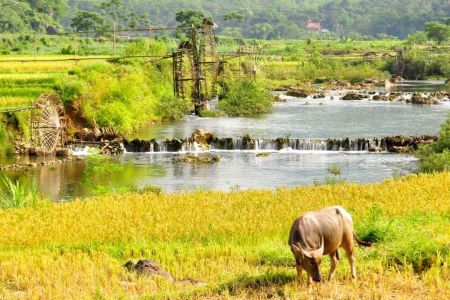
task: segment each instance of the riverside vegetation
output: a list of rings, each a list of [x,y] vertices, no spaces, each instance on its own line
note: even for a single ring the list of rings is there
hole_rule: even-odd
[[[139,297],[162,298],[286,297],[367,298],[448,298],[450,293],[448,212],[450,208],[450,173],[413,175],[369,185],[341,184],[274,190],[217,192],[207,191],[174,194],[134,193],[117,196],[102,196],[85,201],[77,200],[67,204],[53,204],[31,208],[0,211],[0,269],[0,292],[2,297],[47,298],[95,298],[99,299]],[[373,248],[357,250],[359,279],[353,282],[349,276],[347,260],[343,260],[334,280],[308,288],[296,283],[293,257],[287,244],[287,236],[292,220],[303,212],[338,203],[348,209],[354,218],[356,231],[363,239],[376,243]],[[207,286],[175,285],[163,278],[140,276],[126,270],[122,265],[129,259],[152,258],[177,279],[189,277],[204,282]],[[327,269],[328,259],[324,259],[323,269]]]

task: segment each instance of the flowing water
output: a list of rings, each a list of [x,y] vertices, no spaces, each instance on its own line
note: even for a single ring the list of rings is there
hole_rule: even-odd
[[[324,99],[300,99],[284,96],[287,102],[275,104],[273,113],[253,118],[200,118],[189,116],[182,121],[174,124],[144,128],[135,136],[142,139],[188,138],[197,127],[211,132],[220,137],[233,138],[233,150],[219,150],[217,146],[209,155],[217,155],[221,157],[220,161],[212,164],[192,164],[181,162],[175,159],[185,153],[152,152],[144,153],[127,153],[118,157],[102,160],[88,158],[87,163],[75,162],[25,171],[8,172],[9,177],[21,178],[26,182],[38,181],[41,191],[55,199],[70,199],[74,197],[129,190],[131,186],[142,187],[149,184],[161,187],[164,191],[173,191],[199,189],[270,188],[308,184],[323,183],[334,178],[327,170],[335,165],[342,170],[341,180],[357,182],[377,182],[396,175],[414,171],[417,167],[416,159],[412,155],[384,153],[368,153],[369,144],[384,136],[403,134],[410,135],[437,134],[439,127],[450,111],[450,102],[431,106],[421,106],[395,102],[353,101],[336,100],[346,91],[329,92]],[[347,137],[351,139],[367,139],[367,142],[355,143],[347,149],[336,147],[330,149],[325,141],[330,138],[343,140]],[[246,134],[258,141],[252,151],[245,150],[239,143]],[[276,138],[289,138],[289,142],[278,152],[274,146]],[[256,156],[261,152],[267,152],[269,156]],[[410,85],[399,89],[414,90]],[[428,82],[421,87],[430,88]],[[195,155],[204,155],[200,150]],[[199,150],[191,146],[188,150]]]
[[[284,103],[279,103],[274,106],[273,113],[252,118],[199,118],[191,116],[180,122],[170,125],[144,128],[136,134],[136,138],[145,139],[184,138],[190,136],[198,127],[222,137],[241,137],[247,134],[256,138],[274,138],[287,137],[307,139],[347,138],[371,138],[402,134],[411,135],[436,134],[440,125],[450,110],[450,102],[439,105],[427,106],[413,105],[401,102],[377,102],[365,100],[351,101],[331,100],[331,98],[337,99],[346,92],[340,91],[328,94],[326,98],[320,99],[285,97],[288,101]]]

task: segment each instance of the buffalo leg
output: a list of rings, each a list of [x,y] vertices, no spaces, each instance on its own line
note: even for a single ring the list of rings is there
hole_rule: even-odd
[[[301,264],[296,264],[297,275],[297,279],[298,281],[302,281],[302,272],[303,268],[302,268]]]
[[[356,260],[353,249],[349,247],[348,249],[346,248],[345,247],[346,254],[348,258],[350,264],[351,270],[352,278],[356,278],[356,268],[355,264]]]
[[[308,286],[312,284],[313,282],[312,278],[308,273],[307,277],[308,275],[308,281],[307,279]]]
[[[339,261],[339,257],[338,250],[336,250],[336,251],[330,254],[331,263],[330,270],[329,274],[328,279],[331,280],[333,276],[337,265]]]

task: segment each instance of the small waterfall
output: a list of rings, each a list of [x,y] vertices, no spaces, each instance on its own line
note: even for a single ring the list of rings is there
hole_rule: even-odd
[[[78,146],[76,147],[72,147],[72,155],[77,156],[87,156],[91,153],[90,152],[91,147],[87,146]]]
[[[237,150],[270,151],[289,150],[298,151],[354,151],[377,152],[386,151],[386,143],[385,139],[348,139],[304,139],[288,138],[266,139],[254,139],[247,136],[241,138],[215,138],[210,143],[209,150]],[[124,142],[124,147],[127,152],[198,152],[205,151],[198,143],[190,139],[182,140],[173,139],[169,140],[157,141],[153,140],[147,141],[141,141],[137,140],[129,142]]]

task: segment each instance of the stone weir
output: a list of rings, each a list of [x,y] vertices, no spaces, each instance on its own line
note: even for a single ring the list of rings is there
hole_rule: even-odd
[[[368,139],[361,138],[357,139],[311,139],[285,138],[268,139],[252,138],[248,135],[240,138],[221,138],[215,137],[211,134],[195,136],[195,133],[192,137],[185,139],[168,139],[160,141],[152,140],[140,140],[136,139],[131,141],[124,140],[123,144],[124,148],[127,152],[192,152],[214,150],[242,150],[265,151],[293,150],[296,151],[351,151],[374,152],[386,152],[407,153],[417,149],[420,144],[429,143],[437,140],[437,136],[396,136],[380,138]]]

